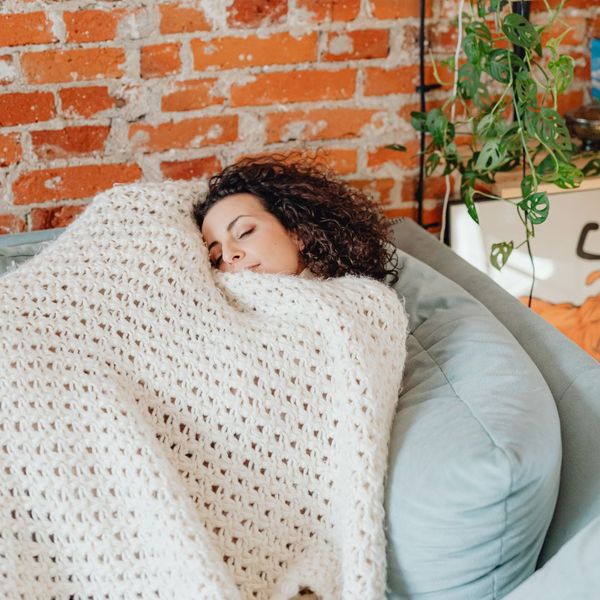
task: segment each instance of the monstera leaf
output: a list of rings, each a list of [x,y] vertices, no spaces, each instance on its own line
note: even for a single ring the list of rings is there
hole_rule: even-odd
[[[531,193],[518,203],[518,205],[525,213],[527,220],[531,222],[534,226],[542,223],[546,220],[549,213],[549,201],[546,191]]]
[[[501,270],[506,263],[508,259],[514,248],[514,244],[511,240],[511,242],[502,242],[493,244],[491,249],[490,258],[490,262],[496,269]]]

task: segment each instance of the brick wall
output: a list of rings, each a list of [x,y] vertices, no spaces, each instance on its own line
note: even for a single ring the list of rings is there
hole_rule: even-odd
[[[366,187],[382,204],[389,215],[414,215],[417,139],[409,123],[409,112],[419,106],[414,89],[418,76],[418,0],[156,0],[84,1],[1,0],[0,9],[0,234],[68,225],[94,194],[117,183],[206,177],[240,156],[265,151],[299,150],[313,152],[358,186]],[[575,89],[563,98],[562,108],[579,105],[589,97],[588,37],[600,34],[600,8],[594,0],[570,0],[566,19],[573,28],[567,40],[578,66]],[[450,21],[456,10],[457,0],[427,0],[428,35],[433,51],[441,57],[450,53],[454,42]],[[444,183],[432,177],[426,187],[425,219],[437,220]],[[403,155],[384,148],[391,142],[404,143],[410,151]],[[534,0],[533,11],[544,9],[542,0]]]

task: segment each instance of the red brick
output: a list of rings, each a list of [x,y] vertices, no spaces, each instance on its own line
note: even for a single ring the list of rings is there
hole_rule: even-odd
[[[223,69],[248,66],[257,66],[273,64],[291,64],[303,62],[315,61],[317,53],[317,34],[313,33],[297,39],[288,33],[277,33],[266,38],[257,36],[237,37],[221,37],[210,41],[192,40],[191,44],[194,60],[194,69],[203,70],[209,67]]]
[[[130,127],[129,136],[133,147],[148,152],[158,152],[170,149],[181,148],[200,148],[205,146],[230,142],[237,140],[238,126],[237,116],[231,115],[227,116],[207,117],[184,120],[175,123],[169,122],[160,124],[155,126],[143,123],[135,124]]]
[[[497,48],[501,48],[505,49],[509,48],[512,49],[512,45],[509,40],[506,39],[502,31],[497,29],[494,19],[487,19],[487,25],[494,39],[494,46]],[[454,54],[454,49],[451,53]]]
[[[551,38],[558,37],[564,33],[567,28],[571,28],[561,42],[561,46],[581,46],[585,42],[586,36],[586,20],[580,17],[576,17],[562,16],[560,21],[555,21],[551,27],[543,32],[541,38],[544,47]]]
[[[82,87],[65,88],[59,91],[63,114],[68,117],[84,117],[88,118],[115,106],[115,99],[111,97],[106,86],[88,86]]]
[[[398,51],[402,53],[403,52],[410,56],[415,55],[414,62],[418,64],[417,52],[419,41],[419,30],[418,26],[408,25],[410,24],[404,24],[400,30],[402,33],[401,38],[401,42],[398,47]]]
[[[413,203],[405,203],[405,206],[398,208],[388,209],[384,209],[384,215],[390,219],[403,217],[404,218],[408,218],[414,220],[417,218],[417,214],[416,205]]]
[[[104,165],[88,165],[46,169],[23,173],[13,185],[14,203],[18,205],[56,200],[88,198],[99,192],[110,188],[117,183],[129,183],[139,180],[143,173],[137,164],[106,164]]]
[[[417,139],[406,142],[401,142],[408,149],[403,152],[381,147],[375,150],[368,152],[367,159],[367,166],[370,168],[377,168],[387,164],[391,164],[406,168],[412,168],[418,165],[418,159],[419,143]]]
[[[426,28],[426,35],[430,48],[438,52],[444,51],[453,53],[455,49],[457,41],[457,29],[455,23],[447,20],[441,20],[430,23]]]
[[[371,123],[373,117],[377,111],[372,109],[346,108],[333,108],[329,109],[301,110],[269,113],[267,117],[267,143],[283,141],[333,139],[338,138],[359,137],[364,127]]]
[[[0,235],[6,234],[19,233],[24,231],[26,226],[24,219],[16,215],[8,214],[0,214]]]
[[[16,133],[10,133],[5,135],[0,135],[0,167],[5,167],[9,165],[20,161],[22,155],[22,151],[20,143],[20,136]]]
[[[328,50],[323,56],[323,60],[328,61],[337,61],[378,58],[384,58],[388,56],[389,50],[389,32],[386,30],[362,30],[358,31],[329,33],[329,37],[327,46]]]
[[[398,115],[408,123],[410,124],[412,119],[411,114],[414,111],[421,111],[420,103],[416,102],[412,102],[403,105],[398,112]],[[428,111],[434,108],[440,108],[443,104],[443,100],[429,100],[426,104],[426,110]],[[462,108],[461,110],[457,110],[456,115],[459,116],[463,114]]]
[[[594,5],[593,0],[567,0],[564,9],[587,9]],[[547,15],[547,10],[545,0],[531,0],[531,14],[546,13]],[[554,8],[559,4],[561,0],[547,0],[548,5],[552,8]]]
[[[415,18],[419,18],[420,12],[420,0],[370,0],[369,4],[373,16],[380,19]],[[426,2],[426,18],[430,18],[433,16],[432,9],[433,2]]]
[[[31,135],[34,151],[40,159],[51,159],[82,155],[103,151],[106,140],[111,128],[107,126],[81,126],[79,127],[66,127],[60,130],[46,130],[32,131]]]
[[[397,218],[402,217],[411,219],[416,221],[418,216],[417,204],[414,202],[412,203],[403,203],[403,206],[396,208],[384,209],[384,215],[389,218]],[[433,208],[423,210],[423,224],[424,226],[435,223],[441,223],[441,212],[442,204],[440,202]],[[430,234],[435,234],[439,231],[439,227],[434,227],[427,230]]]
[[[265,105],[282,102],[321,101],[353,98],[356,81],[356,69],[343,69],[338,71],[318,71],[314,70],[270,73],[258,73],[253,82],[244,84],[234,84],[231,88],[231,106]]]
[[[56,40],[52,31],[52,25],[43,12],[40,12],[22,13],[4,14],[0,15],[0,46],[14,46],[35,44],[50,43]]]
[[[28,83],[48,83],[87,80],[102,78],[121,78],[124,74],[121,67],[125,61],[125,55],[122,48],[86,48],[82,49],[49,51],[33,53],[24,53],[21,59],[21,65]]]
[[[233,3],[227,9],[227,22],[230,27],[256,27],[262,24],[271,23],[279,23],[287,16],[288,0],[233,0]]]
[[[370,67],[365,70],[364,93],[366,96],[404,93],[416,93],[416,87],[419,83],[419,69],[418,65],[410,65],[391,68]],[[432,76],[426,77],[426,83],[432,82]],[[427,70],[431,73],[431,67]]]
[[[446,191],[446,180],[444,176],[431,176],[426,178],[424,185],[424,201],[441,200],[444,198]],[[418,182],[418,177],[414,176],[406,179],[402,181],[401,195],[403,200],[407,201],[416,199],[416,195]],[[454,183],[454,179],[451,175],[451,190]]]
[[[32,209],[30,214],[31,224],[31,229],[36,230],[51,229],[68,226],[75,218],[81,214],[87,205],[65,205],[56,207],[44,208],[36,208]]]
[[[55,103],[53,94],[50,92],[34,92],[30,93],[16,93],[0,95],[0,126],[4,127],[49,120],[55,116]]]
[[[569,111],[577,109],[583,105],[585,99],[583,90],[570,90],[558,95],[557,103],[558,105],[557,109],[560,114],[564,114]]]
[[[0,85],[6,85],[13,82],[16,75],[16,71],[14,66],[13,57],[10,55],[0,55]]]
[[[186,111],[200,109],[208,106],[222,104],[225,99],[214,91],[214,86],[217,80],[213,78],[211,79],[205,79],[176,82],[174,91],[163,96],[161,102],[161,110],[167,112]]]
[[[569,55],[575,60],[574,71],[574,79],[581,81],[589,81],[591,78],[591,59],[589,53],[582,54],[573,52],[569,52]]]
[[[380,204],[388,204],[392,201],[392,197],[391,197],[395,183],[395,180],[390,178],[378,179],[373,178],[371,179],[366,179],[352,180],[348,182],[353,186],[368,194],[371,198]]]
[[[588,30],[589,28],[589,35],[590,37],[599,38],[600,36],[600,16],[598,16],[590,20]]]
[[[339,175],[345,175],[355,173],[357,169],[358,161],[357,150],[354,148],[327,148],[320,150],[319,155],[316,157],[315,162],[324,164],[335,173]]]
[[[160,168],[162,173],[165,178],[175,180],[189,180],[199,178],[207,178],[217,173],[222,169],[222,165],[216,157],[212,156],[210,157],[200,158],[181,161],[177,161],[169,162],[170,161],[161,162]]]
[[[306,11],[312,13],[314,22],[319,23],[326,21],[352,21],[359,15],[360,9],[360,0],[296,0],[297,7]]]
[[[160,34],[185,33],[199,31],[209,31],[211,27],[203,11],[198,8],[186,6],[178,3],[172,4],[163,4],[159,6],[160,16]]]
[[[146,46],[141,49],[140,71],[143,78],[147,78],[158,77],[178,72],[181,66],[181,60],[179,55],[180,43],[169,43],[167,44],[162,44]]]
[[[121,10],[106,11],[100,10],[81,10],[74,12],[65,12],[63,18],[66,26],[67,34],[67,42],[92,42],[109,41],[115,38],[119,22],[125,11]]]

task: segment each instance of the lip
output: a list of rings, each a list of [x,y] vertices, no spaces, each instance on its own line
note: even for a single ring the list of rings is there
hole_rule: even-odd
[[[252,270],[250,271],[256,272],[256,270],[260,265],[261,264],[257,264],[247,268],[247,270]]]

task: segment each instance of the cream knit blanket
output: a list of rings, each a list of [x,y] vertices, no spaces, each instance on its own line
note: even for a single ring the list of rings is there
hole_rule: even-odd
[[[379,599],[384,597],[386,576],[383,498],[388,439],[405,359],[406,315],[394,292],[372,279],[353,277],[324,280],[252,273],[224,274],[211,269],[201,236],[191,217],[192,201],[204,190],[188,184],[147,184],[115,188],[101,195],[60,238],[19,269],[0,278],[0,598],[42,598],[287,599],[306,585],[324,599]]]

